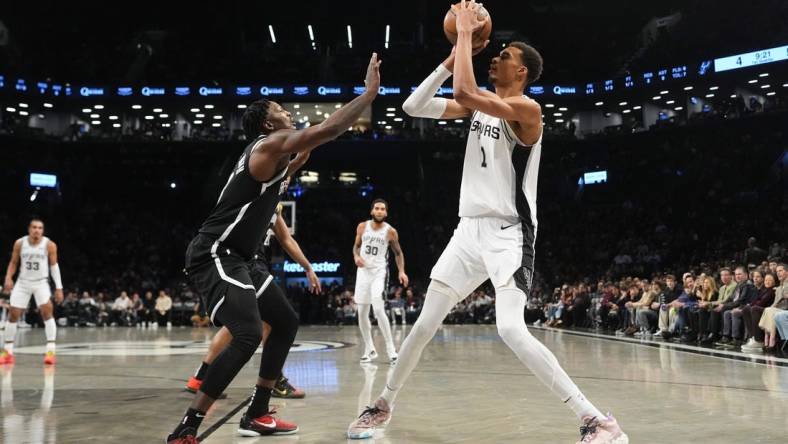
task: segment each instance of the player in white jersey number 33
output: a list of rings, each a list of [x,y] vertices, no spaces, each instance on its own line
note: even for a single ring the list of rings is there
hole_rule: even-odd
[[[17,240],[14,244],[4,283],[4,291],[11,293],[10,300],[11,307],[8,321],[5,328],[4,349],[0,357],[0,364],[12,364],[16,361],[13,353],[18,321],[28,308],[31,297],[34,297],[44,322],[47,343],[44,361],[46,365],[55,365],[55,343],[57,332],[56,322],[53,316],[53,306],[50,300],[52,295],[49,280],[50,274],[55,285],[55,299],[59,304],[63,299],[63,286],[57,258],[57,245],[44,235],[44,222],[39,219],[32,219],[28,227],[28,235]],[[12,277],[19,271],[16,283]]]

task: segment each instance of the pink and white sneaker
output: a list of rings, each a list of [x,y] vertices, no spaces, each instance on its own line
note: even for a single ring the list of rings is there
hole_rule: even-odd
[[[581,439],[576,444],[629,444],[628,436],[624,433],[613,416],[609,412],[607,417],[600,420],[596,417],[583,417],[584,425],[580,427]]]
[[[391,409],[386,401],[381,398],[379,398],[372,407],[367,407],[355,421],[348,427],[347,436],[350,439],[365,439],[373,437],[377,428],[382,428],[387,425],[391,417]]]

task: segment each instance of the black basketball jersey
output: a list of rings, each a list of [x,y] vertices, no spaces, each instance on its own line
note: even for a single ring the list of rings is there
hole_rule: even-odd
[[[269,223],[286,188],[284,183],[287,167],[276,173],[272,179],[266,182],[259,182],[252,177],[249,171],[249,159],[253,148],[261,140],[262,136],[248,145],[238,160],[211,213],[198,232],[218,237],[212,248],[213,255],[219,247],[231,249],[247,260],[252,259],[265,233],[265,228]]]

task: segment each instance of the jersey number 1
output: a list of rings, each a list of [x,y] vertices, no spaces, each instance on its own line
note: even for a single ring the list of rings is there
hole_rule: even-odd
[[[479,147],[481,148],[482,156],[482,160],[481,167],[485,168],[487,167],[486,160],[486,153],[483,147]]]

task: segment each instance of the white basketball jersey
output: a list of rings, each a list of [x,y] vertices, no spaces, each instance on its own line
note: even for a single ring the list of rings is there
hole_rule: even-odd
[[[475,110],[471,119],[471,125],[466,148],[460,194],[459,217],[495,217],[514,220],[518,218],[528,218],[535,229],[537,224],[536,215],[536,196],[542,139],[541,135],[536,143],[530,146],[521,142],[506,120],[494,117]]]
[[[49,264],[47,247],[49,239],[46,237],[42,237],[38,244],[34,246],[30,244],[28,236],[21,238],[22,244],[21,249],[18,279],[26,281],[37,281],[49,279]]]
[[[372,220],[366,222],[364,232],[362,236],[361,250],[360,254],[365,264],[365,268],[371,269],[376,268],[388,266],[388,250],[389,246],[388,233],[391,226],[387,223],[383,222],[383,228],[376,230],[372,229]]]

